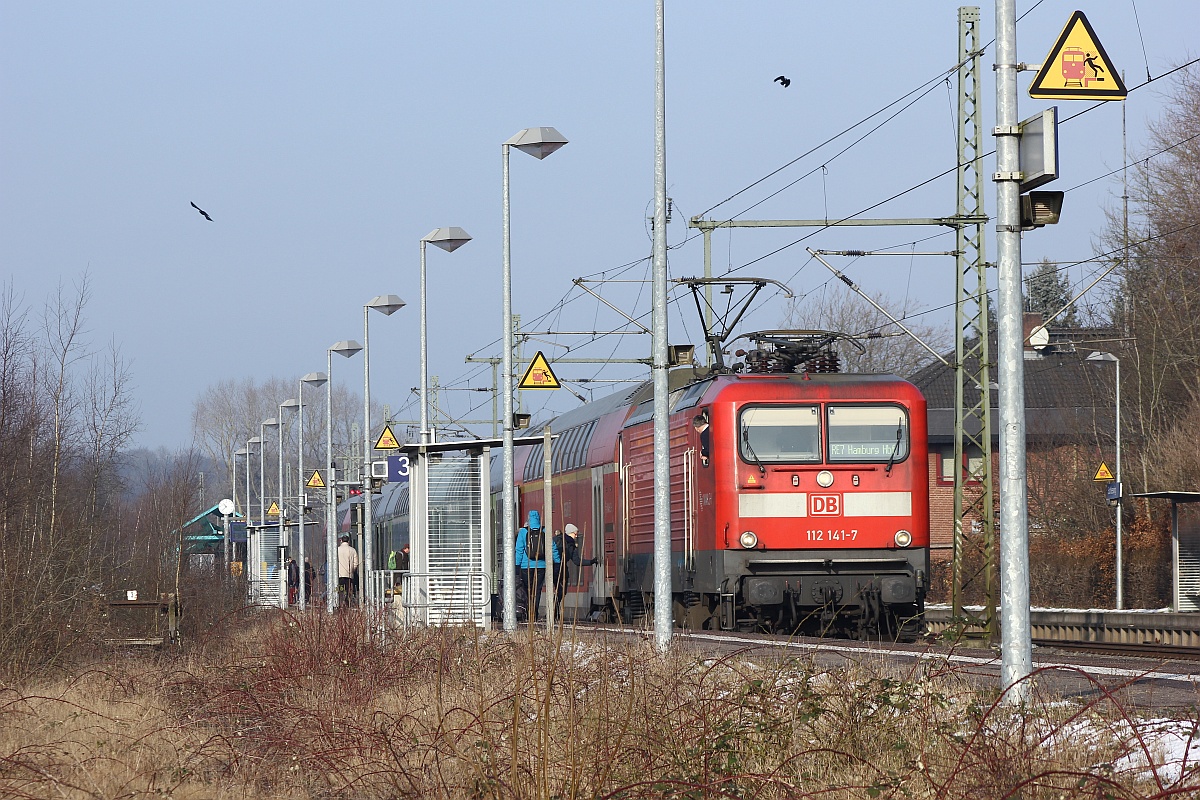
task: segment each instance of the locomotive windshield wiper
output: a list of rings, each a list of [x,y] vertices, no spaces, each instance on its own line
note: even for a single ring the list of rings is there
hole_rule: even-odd
[[[749,436],[749,430],[748,426],[743,425],[742,430],[742,438],[748,453],[754,460],[760,471],[760,474],[765,474],[765,468],[761,461],[758,457],[750,443]]]
[[[896,434],[896,443],[885,467],[885,475],[890,476],[891,471],[903,437],[903,418],[898,423]]]

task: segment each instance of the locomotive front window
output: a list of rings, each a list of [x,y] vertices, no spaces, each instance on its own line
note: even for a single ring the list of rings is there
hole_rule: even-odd
[[[827,410],[829,450],[829,461],[834,462],[881,462],[894,463],[905,459],[909,451],[909,429],[906,410],[898,406],[888,405],[883,406],[855,405],[851,406],[829,406]]]
[[[739,447],[743,459],[750,463],[775,462],[819,462],[821,458],[819,414],[818,406],[800,406],[747,407],[742,413],[739,436]]]

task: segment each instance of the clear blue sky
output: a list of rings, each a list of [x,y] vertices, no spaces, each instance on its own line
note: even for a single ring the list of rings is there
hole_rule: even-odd
[[[98,347],[114,337],[130,360],[144,424],[138,444],[175,448],[189,443],[191,403],[205,386],[225,377],[298,375],[325,369],[325,349],[339,339],[362,337],[362,305],[375,294],[397,293],[411,305],[390,318],[372,315],[372,394],[400,416],[416,416],[419,238],[437,226],[462,225],[476,238],[453,255],[429,249],[430,371],[446,385],[487,387],[491,371],[462,361],[467,354],[500,355],[501,142],[525,126],[555,125],[571,143],[543,162],[512,153],[514,309],[534,329],[608,330],[621,323],[615,314],[571,285],[578,276],[647,279],[653,148],[653,2],[437,3],[0,3],[0,243],[4,277],[34,307],[56,286],[91,273],[90,338]],[[684,243],[687,218],[701,213],[954,65],[959,2],[667,2],[668,182],[675,209],[668,242]],[[901,115],[840,156],[846,137],[712,212],[727,218],[846,217],[954,165],[954,88],[940,84]],[[1194,0],[1139,0],[1110,0],[1096,0],[1083,10],[1131,88],[1193,57],[1200,10]],[[743,230],[714,238],[716,271],[779,279],[799,294],[819,290],[829,275],[797,245],[747,267],[743,265],[799,237],[795,233]],[[1062,224],[1026,236],[1024,261],[1087,259],[1107,206],[1119,202],[1120,184],[1108,179],[1069,193]],[[1062,128],[1063,190],[1120,167],[1121,104],[1111,103]],[[868,290],[913,295],[932,308],[953,298],[953,263],[946,258],[860,260],[849,272]],[[1076,3],[1021,0],[1018,51],[1023,61],[1040,63]],[[871,216],[942,216],[954,213],[954,180],[944,179],[872,211]],[[936,231],[840,231],[825,231],[804,244],[831,249],[900,246]],[[1131,93],[1127,106],[1131,152],[1137,152],[1170,87],[1165,79]],[[576,349],[579,357],[645,356],[649,340],[626,335]],[[613,283],[596,290],[639,315],[649,310],[649,286]],[[702,273],[699,238],[671,251],[672,278]],[[672,318],[672,340],[700,340],[695,311],[689,297]],[[455,414],[490,415],[486,394],[459,394],[446,398]],[[747,329],[777,327],[783,308],[777,295],[756,309]],[[361,357],[335,364],[335,380],[361,388]],[[565,364],[555,369],[561,379],[633,373]],[[984,57],[984,102],[990,131],[994,92],[991,49]],[[557,391],[525,399],[535,410],[579,403]],[[994,7],[981,7],[985,42],[992,40]],[[1026,97],[1022,78],[1021,117],[1049,105]],[[530,344],[553,358],[563,350],[544,337]],[[949,234],[916,249],[951,250]],[[743,210],[793,181],[798,182],[744,214]],[[188,205],[192,200],[213,215],[209,224]],[[1065,116],[1087,105],[1059,102]]]

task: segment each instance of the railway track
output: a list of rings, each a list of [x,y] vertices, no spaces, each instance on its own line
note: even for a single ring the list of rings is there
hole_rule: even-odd
[[[1200,614],[1162,611],[1137,611],[1050,609],[1031,609],[1030,622],[1033,641],[1041,646],[1067,648],[1075,650],[1110,648],[1103,652],[1156,656],[1189,658],[1188,652],[1200,653]],[[939,634],[953,626],[954,622],[950,608],[946,606],[927,606],[926,623],[930,633]]]
[[[1200,647],[1173,645],[1149,642],[1138,643],[1134,642],[1083,642],[1049,639],[1035,639],[1032,644],[1044,648],[1102,655],[1116,655],[1152,659],[1200,661]]]

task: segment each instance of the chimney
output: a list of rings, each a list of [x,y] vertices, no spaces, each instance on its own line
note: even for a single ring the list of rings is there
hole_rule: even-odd
[[[1035,349],[1030,343],[1029,339],[1032,331],[1043,324],[1044,315],[1040,312],[1023,312],[1023,340],[1024,350],[1031,351]]]

